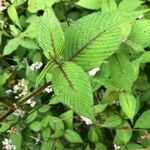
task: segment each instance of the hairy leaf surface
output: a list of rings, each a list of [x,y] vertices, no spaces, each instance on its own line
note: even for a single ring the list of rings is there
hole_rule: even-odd
[[[62,53],[62,49],[64,44],[64,35],[60,25],[56,17],[51,9],[46,9],[46,10],[43,16],[42,21],[40,25],[38,40],[39,40],[39,44],[43,50],[44,53],[47,58],[50,58],[51,54],[54,57],[56,57]]]
[[[82,68],[77,65],[70,62],[65,62],[59,67],[54,70],[52,80],[54,90],[55,94],[59,96],[61,101],[65,104],[66,104],[70,107],[76,112],[92,120],[94,120],[94,115],[93,100],[92,89],[90,83],[86,74],[83,70]]]
[[[113,13],[95,13],[82,18],[77,21],[70,27],[66,33],[66,41],[64,51],[64,56],[65,60],[69,60],[75,62],[87,71],[101,64],[102,63],[116,51],[123,40],[123,36],[121,32],[121,25],[124,23],[129,21],[130,19],[127,18],[127,14],[125,18],[125,13],[116,11]]]

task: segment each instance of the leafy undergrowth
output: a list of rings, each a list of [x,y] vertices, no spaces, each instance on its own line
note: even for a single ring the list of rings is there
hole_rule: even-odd
[[[150,4],[150,0],[9,0],[0,0],[0,149],[9,150],[74,150],[129,150],[150,149],[150,46],[150,13],[149,8]]]

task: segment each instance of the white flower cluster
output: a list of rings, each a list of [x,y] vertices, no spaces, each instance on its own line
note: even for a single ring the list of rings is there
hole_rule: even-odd
[[[0,0],[0,12],[1,12],[7,8],[5,5],[5,1],[4,0]]]
[[[19,108],[17,109],[12,113],[16,116],[19,117],[23,118],[22,117],[25,115],[25,111],[21,110],[21,108]]]
[[[86,125],[89,125],[93,123],[90,119],[83,116],[80,116],[80,118],[84,121]]]
[[[2,140],[3,149],[6,150],[15,150],[16,148],[16,146],[12,144],[12,141],[8,139],[5,138],[3,142]]]
[[[36,71],[40,69],[43,65],[43,63],[41,62],[37,62],[33,63],[30,67],[30,68],[32,71]]]
[[[11,94],[12,93],[16,94],[19,93],[16,97],[15,95],[15,99],[17,99],[21,97],[26,95],[28,90],[27,83],[26,85],[25,79],[23,79],[19,81],[17,85],[14,85],[12,90],[10,89],[6,91],[7,94]]]
[[[30,105],[30,107],[32,107],[33,108],[36,104],[36,102],[31,99],[29,99],[26,103]]]
[[[100,72],[100,68],[98,67],[97,67],[93,69],[88,72],[90,76],[95,76],[95,75],[99,70]]]
[[[49,86],[43,90],[46,91],[44,92],[51,93],[53,91],[51,86]]]
[[[120,150],[120,146],[119,146],[115,144],[114,145],[114,150]]]

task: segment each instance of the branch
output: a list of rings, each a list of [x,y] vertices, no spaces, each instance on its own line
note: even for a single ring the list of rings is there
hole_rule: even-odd
[[[10,109],[0,117],[0,122],[1,122],[14,112],[17,108],[18,110],[18,106],[19,107],[31,98],[39,94],[40,93],[52,83],[50,82],[48,83],[47,83],[41,87],[31,94],[25,98],[21,101],[17,103],[14,103],[13,105],[14,107]]]

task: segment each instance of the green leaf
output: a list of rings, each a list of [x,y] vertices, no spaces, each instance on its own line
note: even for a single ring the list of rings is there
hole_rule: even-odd
[[[126,57],[127,56],[125,56],[121,54],[118,54],[111,57],[110,62],[110,71],[111,77],[114,81],[116,83],[124,90],[130,93],[131,91],[132,86],[134,81],[135,81],[134,76],[134,72],[133,67],[131,63]]]
[[[30,127],[33,131],[38,132],[41,130],[42,125],[40,121],[35,121],[31,123],[30,126]]]
[[[142,54],[140,59],[141,63],[149,63],[150,61],[150,51],[147,51]]]
[[[98,142],[95,144],[95,150],[107,150],[106,146],[102,143]]]
[[[50,107],[49,106],[45,104],[46,105],[44,105],[37,110],[41,113],[45,113],[49,111]]]
[[[95,143],[99,141],[99,138],[97,133],[94,128],[90,128],[88,133],[88,137],[89,141]]]
[[[95,105],[94,107],[95,113],[99,113],[103,111],[104,111],[104,110],[108,105],[108,103],[100,104],[102,103]]]
[[[10,40],[9,40],[7,44],[4,49],[3,54],[4,55],[8,55],[15,51],[16,49],[17,51],[17,49],[20,44],[20,38],[15,38]]]
[[[20,150],[21,148],[22,141],[22,137],[21,133],[16,133],[18,134],[11,134],[10,138],[12,142],[12,144],[16,146],[16,150]]]
[[[63,132],[64,128],[64,125],[61,119],[60,119],[56,117],[50,116],[48,117],[49,119],[49,124],[51,128],[55,131],[59,131],[62,130]]]
[[[38,114],[36,110],[35,112],[31,113],[27,118],[27,122],[28,124],[35,120]]]
[[[39,48],[35,42],[36,41],[31,40],[33,39],[27,38],[22,38],[21,41],[21,43],[20,43],[22,47],[29,49],[39,49]]]
[[[39,29],[39,25],[41,21],[41,18],[39,17],[34,17],[36,18],[32,18],[32,21],[25,31],[22,33],[22,37],[23,36],[31,38],[37,38],[38,34],[38,32],[37,32]]]
[[[73,130],[66,130],[64,134],[64,136],[69,142],[74,143],[83,143],[83,141],[78,133]]]
[[[4,85],[8,79],[9,79],[10,75],[8,72],[0,72],[0,86]]]
[[[7,12],[12,21],[21,29],[22,29],[21,25],[20,24],[18,16],[17,11],[14,5],[10,5],[12,6],[8,7]]]
[[[66,39],[64,51],[64,56],[65,60],[69,60],[74,62],[79,65],[87,71],[88,71],[98,66],[114,53],[115,53],[118,48],[123,41],[123,36],[119,27],[122,24],[128,20],[123,17],[123,14],[116,12],[115,12],[111,14],[109,13],[94,13],[85,17],[82,18],[77,21],[70,27],[68,29],[66,32]]]
[[[13,3],[14,6],[18,6],[26,2],[28,0],[14,0]]]
[[[55,143],[55,140],[51,139],[50,140],[42,142],[41,150],[48,150],[52,149]]]
[[[103,126],[105,127],[112,128],[117,126],[121,124],[122,121],[120,117],[116,115],[113,115],[107,119],[104,123]]]
[[[119,97],[121,107],[124,112],[132,122],[133,120],[133,119],[136,113],[137,109],[135,108],[137,108],[137,104],[136,100],[134,96],[127,93],[121,93]]]
[[[136,22],[133,26],[129,39],[133,42],[137,44],[142,45],[143,48],[150,46],[150,35],[149,37],[150,33],[150,20],[138,20],[140,21],[136,21]]]
[[[102,0],[101,3],[101,8],[102,12],[109,12],[117,10],[117,2],[116,4],[115,0],[111,0],[107,1],[106,0]]]
[[[132,136],[132,130],[129,124],[127,123],[123,124],[120,128],[127,128],[125,129],[116,129],[115,142],[113,143],[118,143],[119,141],[119,144],[127,144],[130,140]]]
[[[42,48],[45,55],[49,60],[52,57],[57,58],[62,52],[62,51],[64,44],[64,35],[60,25],[57,19],[52,10],[53,9],[46,9],[46,11],[45,11],[40,25],[39,34],[38,38],[40,47]]]
[[[71,129],[73,126],[73,112],[74,111],[70,110],[66,112],[60,115],[62,116],[58,117],[63,120],[64,124],[65,124],[67,129]]]
[[[138,119],[135,124],[134,128],[140,128],[149,129],[150,127],[150,110],[148,110],[144,112]]]
[[[58,2],[60,0],[29,0],[28,3],[28,10],[33,13],[35,13],[39,10],[43,10],[47,7],[51,7],[54,3]]]
[[[139,0],[133,0],[135,1],[127,0],[123,0],[119,3],[118,8],[119,10],[124,11],[122,10],[130,11],[134,10],[142,4],[143,2]]]
[[[61,98],[59,99],[63,102],[62,103],[66,104],[70,107],[76,112],[92,120],[94,120],[94,116],[93,101],[92,89],[86,73],[84,72],[82,68],[75,64],[70,62],[66,62],[54,70],[52,78],[52,82],[55,94]]]
[[[75,3],[77,5],[81,7],[94,10],[95,9],[99,9],[101,5],[101,1],[99,0],[91,0],[93,1],[89,0],[79,0],[79,1]]]

